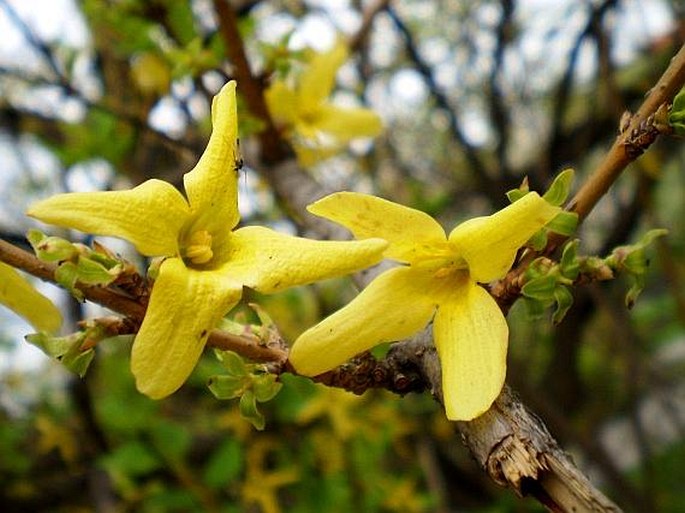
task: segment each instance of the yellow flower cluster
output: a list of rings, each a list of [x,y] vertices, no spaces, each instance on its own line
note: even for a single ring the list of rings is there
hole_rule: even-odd
[[[183,176],[185,196],[166,181],[151,179],[131,190],[58,195],[33,205],[28,214],[42,221],[95,234],[120,237],[131,242],[141,254],[163,258],[145,317],[132,348],[131,365],[139,391],[158,399],[176,391],[195,367],[211,331],[240,300],[244,286],[266,294],[355,271],[388,258],[400,264],[380,275],[347,306],[302,334],[291,348],[290,361],[299,373],[312,376],[328,371],[378,344],[410,337],[432,321],[434,338],[442,365],[444,402],[448,418],[467,421],[485,412],[501,390],[505,377],[508,330],[503,314],[482,284],[505,276],[521,246],[560,211],[532,192],[496,214],[463,222],[448,235],[428,214],[372,196],[342,192],[325,197],[310,206],[310,211],[350,228],[358,241],[316,241],[284,235],[262,226],[236,227],[239,221],[237,202],[237,177],[232,164],[237,158],[236,84],[230,81],[215,98],[212,107],[213,132],[205,151],[195,168]],[[365,110],[344,111],[325,103],[337,69],[347,56],[344,47],[338,46],[329,53],[315,57],[295,88],[276,81],[266,95],[275,119],[289,128],[301,150],[309,148],[302,140],[321,142],[323,133],[332,136],[335,147],[353,136],[376,134],[381,126],[376,116]],[[0,267],[0,272],[9,277],[7,269]],[[54,319],[44,324],[52,328]]]

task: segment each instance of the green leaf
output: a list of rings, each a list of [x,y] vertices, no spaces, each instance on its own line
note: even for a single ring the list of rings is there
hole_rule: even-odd
[[[526,307],[526,312],[530,319],[537,319],[542,318],[549,304],[536,300],[524,297],[524,303]]]
[[[265,374],[257,377],[253,381],[253,389],[257,402],[266,402],[274,398],[278,393],[282,387],[282,383],[278,382],[276,376],[272,374]]]
[[[134,477],[144,475],[162,467],[162,465],[158,458],[144,445],[140,442],[136,441],[132,441],[116,448],[102,459],[101,463],[107,471],[111,473],[122,474]]]
[[[513,189],[507,192],[506,195],[510,202],[513,203],[517,201],[527,194],[528,192],[527,190],[523,190],[519,188],[520,189]]]
[[[223,350],[217,350],[214,352],[221,363],[231,376],[239,377],[248,376],[248,368],[242,357],[233,351]]]
[[[161,420],[152,427],[151,434],[155,446],[159,452],[169,459],[175,461],[181,461],[190,448],[192,441],[191,435],[186,427],[172,421]]]
[[[527,245],[531,247],[536,251],[540,251],[544,249],[546,245],[548,240],[546,230],[542,229],[537,232],[528,240]]]
[[[549,188],[542,197],[553,206],[561,206],[566,200],[569,194],[574,178],[574,170],[570,168],[558,174]]]
[[[27,238],[32,246],[37,257],[41,260],[48,262],[59,262],[72,259],[78,255],[78,250],[74,244],[67,240],[59,237],[53,236],[48,237],[38,230],[30,230],[27,234]]]
[[[83,351],[70,351],[62,358],[61,363],[68,369],[82,378],[84,377],[90,364],[95,356],[95,352],[93,348]]]
[[[208,388],[217,399],[233,399],[241,396],[250,385],[250,381],[248,377],[235,376],[229,375],[218,375],[210,377],[208,384]]]
[[[103,265],[95,261],[88,257],[80,256],[76,265],[76,279],[83,284],[92,285],[97,285],[106,286],[113,282],[117,277],[122,267],[108,269]]]
[[[541,301],[551,301],[554,297],[554,292],[557,285],[557,276],[549,274],[529,281],[522,287],[521,292],[525,297]]]
[[[575,212],[561,211],[552,220],[548,222],[545,228],[553,232],[566,236],[570,236],[575,233],[578,223],[578,216]]]
[[[234,438],[227,438],[212,454],[204,470],[203,480],[209,487],[217,489],[227,486],[232,481],[238,478],[244,466],[245,458],[242,442]]]
[[[255,394],[250,389],[243,394],[240,400],[240,412],[242,417],[252,423],[253,426],[258,430],[263,430],[265,426],[265,420],[262,414],[258,411]]]
[[[54,277],[56,282],[70,292],[79,302],[83,302],[85,298],[82,292],[75,287],[78,279],[78,270],[76,265],[72,262],[65,262],[56,269]]]
[[[84,333],[79,332],[63,337],[54,337],[44,333],[29,334],[25,338],[28,342],[42,350],[46,354],[51,357],[59,360],[75,346],[80,346],[85,337]]]
[[[554,324],[559,324],[563,319],[572,305],[573,303],[573,296],[569,288],[563,285],[558,285],[554,292],[554,296],[557,306],[553,315],[553,320]]]
[[[195,23],[194,25],[195,17],[192,11],[191,2],[182,2],[172,1],[167,3],[168,9],[167,19],[173,35],[179,40],[181,44],[187,44],[196,36]]]
[[[580,265],[578,261],[578,253],[579,239],[569,241],[564,247],[560,262],[560,269],[563,276],[571,280],[576,280],[580,270]]]
[[[53,358],[59,361],[68,369],[81,377],[84,376],[94,356],[94,349],[91,348],[85,351],[81,351],[81,347],[86,337],[86,332],[79,332],[63,337],[53,337],[44,333],[26,335],[25,339],[30,343],[34,345]]]

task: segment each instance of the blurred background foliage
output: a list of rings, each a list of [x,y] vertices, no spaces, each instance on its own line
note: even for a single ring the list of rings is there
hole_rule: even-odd
[[[685,38],[682,3],[675,1],[510,1],[413,0],[377,3],[354,0],[233,1],[253,71],[266,81],[306,47],[330,48],[339,32],[354,41],[353,58],[340,70],[333,101],[345,105],[367,104],[381,115],[386,131],[374,141],[357,141],[346,151],[308,170],[326,186],[371,192],[425,210],[451,228],[462,219],[506,205],[505,192],[528,176],[532,189],[543,190],[564,166],[576,167],[578,184],[614,139],[622,112],[637,106]],[[0,311],[0,507],[1,511],[204,512],[510,512],[541,511],[541,506],[496,488],[473,462],[430,397],[367,392],[362,398],[287,375],[280,395],[263,406],[267,428],[260,433],[240,417],[236,401],[216,401],[205,383],[220,367],[209,351],[187,385],[167,400],[154,402],[136,392],[128,368],[129,341],[103,343],[83,381],[43,356],[27,351],[22,337],[30,328]],[[127,187],[153,177],[177,183],[202,151],[209,132],[209,99],[232,74],[212,1],[145,0],[0,1],[0,228],[2,238],[22,245],[30,222],[22,215],[27,203],[55,192]],[[582,253],[605,255],[616,246],[634,241],[650,228],[666,227],[670,234],[654,244],[647,287],[631,312],[623,304],[628,285],[622,280],[576,288],[573,308],[557,327],[548,316],[533,321],[519,304],[511,311],[510,382],[589,475],[626,511],[684,512],[685,432],[685,177],[682,139],[661,140],[632,166],[588,219],[580,234]],[[264,306],[288,340],[354,295],[350,281],[336,280],[266,298],[250,297]],[[241,179],[243,223],[265,222],[290,231],[298,230],[261,177],[251,147],[262,124],[241,105],[241,142],[247,159]],[[76,303],[53,288],[45,289],[68,313],[70,327],[98,310]],[[380,5],[367,32],[360,33],[365,15]],[[115,240],[105,242],[134,260],[138,258]]]

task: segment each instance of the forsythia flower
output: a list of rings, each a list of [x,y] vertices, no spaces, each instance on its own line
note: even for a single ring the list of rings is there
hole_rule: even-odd
[[[197,363],[209,334],[223,316],[239,302],[244,286],[268,293],[330,277],[344,274],[378,262],[387,243],[380,240],[356,242],[315,241],[284,235],[263,227],[245,227],[232,231],[239,221],[237,202],[237,175],[234,167],[237,157],[237,124],[235,82],[229,82],[214,99],[212,110],[213,131],[207,147],[196,167],[184,175],[185,197],[170,184],[161,180],[151,179],[128,191],[62,194],[37,203],[30,208],[29,214],[45,222],[96,234],[115,236],[128,240],[144,255],[167,257],[160,266],[144,320],[133,344],[131,366],[139,390],[153,398],[162,398],[179,388]]]
[[[490,216],[471,219],[457,226],[447,237],[439,224],[425,213],[372,196],[355,193],[335,193],[309,206],[311,212],[336,222],[350,229],[356,238],[379,237],[390,242],[384,256],[405,264],[380,274],[348,305],[302,334],[293,345],[289,359],[298,373],[313,376],[332,369],[357,354],[384,342],[399,340],[417,334],[432,318],[434,340],[441,363],[444,401],[447,417],[452,420],[470,420],[486,411],[500,392],[505,379],[508,330],[505,318],[493,298],[479,285],[503,277],[510,268],[520,247],[560,211],[534,193],[530,193],[506,208]]]
[[[348,52],[344,43],[339,42],[330,51],[323,53],[315,53],[295,84],[276,79],[267,90],[265,96],[269,110],[276,124],[284,128],[286,136],[290,138],[301,162],[305,165],[310,165],[337,152],[352,139],[377,136],[382,130],[381,120],[371,109],[361,108],[339,108],[326,101],[333,89],[337,70],[348,59]]]
[[[58,308],[47,298],[40,293],[12,267],[0,261],[0,303],[24,318],[37,330],[53,333],[58,330],[62,322],[61,314]]]

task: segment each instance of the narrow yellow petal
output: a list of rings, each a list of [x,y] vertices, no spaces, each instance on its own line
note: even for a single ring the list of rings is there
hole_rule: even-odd
[[[232,235],[229,246],[230,254],[226,260],[221,255],[220,260],[225,261],[226,272],[246,286],[263,293],[271,293],[288,288],[350,273],[377,263],[382,259],[383,251],[388,245],[385,241],[378,239],[370,239],[363,241],[319,241],[296,237],[279,233],[264,227],[252,226],[236,230]]]
[[[450,244],[455,250],[468,264],[471,275],[474,280],[484,283],[503,277],[511,267],[517,252],[531,236],[539,230],[559,212],[560,208],[552,206],[535,192],[531,192],[511,205],[490,216],[471,219],[457,226],[451,233],[449,237]]]
[[[198,271],[186,268],[180,258],[169,258],[162,263],[158,277],[154,284],[148,308],[143,323],[134,341],[131,358],[131,366],[139,391],[154,399],[160,399],[176,391],[187,379],[199,359],[209,334],[223,316],[240,300],[242,289],[238,284],[230,286],[225,278],[210,271]]]
[[[292,126],[295,122],[297,117],[297,98],[295,93],[284,81],[278,80],[273,82],[265,92],[265,99],[270,113],[275,123],[278,125]]]
[[[179,192],[168,183],[160,180],[151,179],[130,190],[100,192],[59,194],[33,204],[26,214],[46,223],[76,229],[86,233],[118,237],[127,240],[133,244],[140,253],[149,256],[164,256],[178,254],[178,236],[190,213],[187,202]]]
[[[314,111],[331,93],[333,89],[337,72],[340,67],[348,58],[348,54],[347,47],[341,39],[332,49],[326,52],[315,54],[308,64],[307,68],[300,78],[299,97],[299,105],[307,111]]]
[[[327,133],[336,138],[339,143],[345,143],[356,138],[365,137],[374,137],[380,134],[383,128],[380,118],[375,112],[370,109],[364,108],[341,108],[328,104],[324,104],[319,110],[318,115],[313,123],[317,130]]]
[[[302,144],[301,142],[296,140],[293,143],[298,162],[302,167],[307,168],[312,166],[340,152],[341,148],[338,146],[327,146]]]
[[[239,219],[237,199],[237,186],[238,174],[235,166],[239,158],[237,143],[237,126],[236,83],[232,81],[225,85],[214,98],[212,106],[212,118],[213,130],[206,149],[194,169],[184,175],[184,186],[192,211],[192,224],[188,229],[190,233],[205,229],[215,238],[215,242],[230,231],[237,223]]]
[[[62,320],[60,311],[51,301],[40,293],[12,267],[0,261],[0,303],[6,306],[11,310],[28,321],[36,330],[53,333],[59,330]]]
[[[480,415],[486,411],[499,394],[504,383],[506,372],[506,359],[508,339],[508,327],[502,312],[489,294],[470,280],[465,280],[459,289],[454,291],[451,299],[440,304],[433,325],[434,339],[441,363],[444,402],[447,416],[450,420],[470,420]]]
[[[444,230],[434,219],[424,212],[373,196],[351,192],[338,192],[325,197],[308,206],[308,210],[314,214],[328,219],[346,227],[359,239],[377,237],[387,240],[390,244],[385,253],[386,257],[405,262],[411,262],[419,255],[433,252],[436,246],[445,246],[446,236]]]
[[[436,304],[431,291],[436,285],[430,274],[421,273],[407,267],[399,267],[385,272],[375,279],[349,304],[302,334],[295,342],[290,352],[290,361],[299,374],[314,376],[335,368],[354,356],[384,342],[395,341],[411,336],[426,326],[435,311]]]

